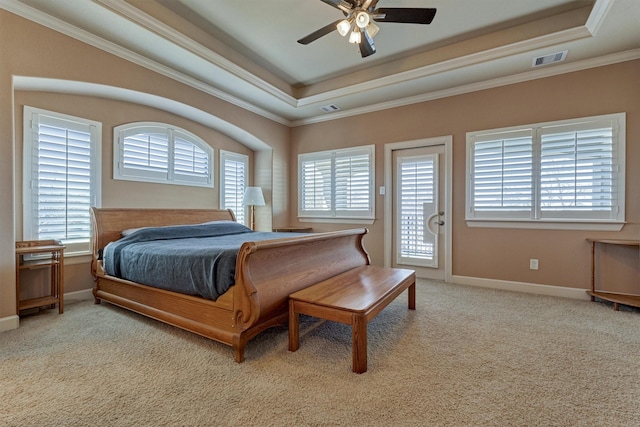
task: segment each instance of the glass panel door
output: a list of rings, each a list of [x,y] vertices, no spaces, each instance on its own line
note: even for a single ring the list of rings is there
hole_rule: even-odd
[[[396,263],[400,264],[427,267],[438,268],[438,238],[440,226],[442,222],[440,217],[443,213],[439,211],[438,194],[438,154],[418,155],[396,156],[397,186],[395,193],[397,197],[396,234]]]

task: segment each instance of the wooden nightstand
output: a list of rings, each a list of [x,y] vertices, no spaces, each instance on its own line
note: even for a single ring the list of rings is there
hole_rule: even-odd
[[[59,307],[59,313],[62,314],[64,310],[63,295],[64,297],[64,288],[63,277],[64,247],[59,241],[53,240],[42,240],[38,241],[16,241],[16,301],[18,313],[22,310],[50,305],[51,308],[55,308],[56,303]],[[21,273],[27,270],[39,269],[41,268],[50,268],[51,272],[51,283],[49,295],[41,297],[22,300],[20,299],[21,279]]]
[[[286,226],[288,227],[279,227],[273,228],[274,233],[275,232],[289,232],[306,233],[310,233],[314,230],[310,227],[292,227]]]

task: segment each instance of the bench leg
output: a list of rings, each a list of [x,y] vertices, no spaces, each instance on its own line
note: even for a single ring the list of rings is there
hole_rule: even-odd
[[[416,302],[415,304],[416,296],[416,286],[415,281],[413,284],[409,286],[408,291],[408,308],[412,310],[416,310],[415,309]]]
[[[298,350],[299,346],[299,314],[295,310],[295,305],[294,301],[290,300],[289,303],[289,320],[288,324],[289,338],[289,351],[294,352]]]
[[[367,371],[367,322],[365,316],[353,314],[352,317],[352,371],[358,373],[363,373]]]

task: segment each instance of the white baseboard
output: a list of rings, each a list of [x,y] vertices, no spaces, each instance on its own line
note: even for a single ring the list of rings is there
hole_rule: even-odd
[[[87,300],[91,300],[94,298],[93,293],[93,288],[89,288],[84,290],[66,293],[64,295],[64,300],[65,304],[75,302]]]
[[[542,295],[568,298],[584,300],[590,300],[590,296],[586,293],[587,289],[563,287],[529,283],[508,281],[461,276],[452,276],[452,283],[481,287]]]
[[[19,316],[15,315],[11,315],[13,316],[9,316],[2,318],[0,318],[0,332],[8,331],[9,330],[17,329],[19,325]]]
[[[64,300],[65,304],[81,301],[88,300],[92,300],[93,298],[92,288],[84,290],[66,293],[64,295]],[[12,315],[4,318],[0,318],[0,332],[16,329],[19,327],[19,315]]]

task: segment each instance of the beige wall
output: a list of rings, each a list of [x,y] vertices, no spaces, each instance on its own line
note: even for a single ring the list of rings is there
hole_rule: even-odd
[[[0,330],[6,329],[6,323],[15,313],[15,292],[14,241],[22,236],[21,206],[22,184],[21,172],[22,156],[22,109],[24,105],[47,109],[99,121],[103,123],[102,160],[102,206],[171,207],[178,206],[198,208],[218,207],[218,148],[250,155],[253,182],[266,188],[267,207],[263,207],[262,226],[270,230],[272,218],[286,224],[289,210],[286,199],[271,200],[270,194],[286,194],[289,187],[288,179],[289,131],[287,127],[242,109],[204,93],[7,12],[0,9],[0,148],[3,154],[0,160],[0,274]],[[186,129],[201,137],[216,149],[215,189],[118,181],[112,180],[112,127],[123,123],[142,120],[167,122]],[[183,118],[174,108],[172,113],[140,103],[112,99],[109,93],[101,97],[57,93],[55,88],[42,92],[13,89],[12,76],[45,78],[103,85],[114,88],[127,89],[130,93],[152,95],[158,99],[186,105],[198,112],[199,116],[213,118],[214,124],[206,118],[200,121]],[[90,288],[92,284],[88,264],[69,263],[65,271],[66,292]],[[230,137],[237,129],[248,141],[241,141]],[[259,145],[254,152],[247,144]],[[15,139],[13,132],[14,123],[16,127]]]
[[[253,152],[253,181],[264,188],[268,206],[256,210],[259,229],[269,229],[271,225],[291,225],[297,214],[297,154],[337,147],[376,144],[376,188],[384,183],[384,144],[452,134],[454,143],[453,154],[452,271],[455,276],[472,277],[580,288],[587,288],[589,277],[587,236],[611,236],[637,239],[640,235],[640,143],[640,61],[628,62],[349,118],[290,129],[158,74],[4,11],[0,10],[0,150],[0,266],[0,322],[15,315],[15,275],[13,246],[21,231],[21,129],[12,130],[15,123],[20,129],[24,104],[85,117],[103,122],[103,206],[173,206],[178,203],[191,207],[217,207],[217,190],[138,183],[126,183],[112,180],[112,127],[125,121],[144,120],[170,121],[197,134],[217,148],[243,148],[224,130],[233,126],[262,144],[265,149]],[[619,233],[468,228],[464,220],[465,174],[465,134],[469,131],[618,112],[627,112],[627,226]],[[208,126],[158,109],[116,100],[86,96],[13,90],[11,75],[40,77],[100,84],[157,96],[193,107],[219,120],[224,127]],[[384,197],[376,195],[376,219],[365,242],[375,264],[382,264],[384,257]],[[637,254],[609,254],[618,259],[609,268],[622,290],[630,290],[629,277],[637,274]],[[88,279],[88,264],[69,265],[67,290],[85,289]],[[355,226],[313,223],[314,229],[321,231]],[[528,270],[528,258],[540,259],[540,271]]]
[[[334,121],[298,127],[292,130],[291,177],[291,218],[296,218],[297,194],[295,165],[298,153],[310,152],[345,146],[376,144],[376,188],[384,184],[384,144],[448,135],[453,135],[453,199],[452,274],[459,276],[579,288],[588,288],[590,281],[590,249],[585,237],[610,237],[639,239],[640,233],[640,61],[633,61],[417,104]],[[626,216],[627,224],[620,233],[478,228],[469,228],[464,220],[465,192],[466,132],[604,114],[626,112],[627,133]],[[382,264],[384,259],[384,196],[376,195],[376,220],[365,243],[374,263]],[[635,260],[621,280],[607,280],[619,290],[640,293],[635,285],[639,274],[637,250],[626,256]],[[310,223],[318,231],[346,227],[341,225]],[[539,259],[540,269],[535,271],[529,269],[529,258]]]
[[[0,149],[2,153],[0,159],[0,320],[14,314],[16,310],[15,303],[15,273],[13,215],[14,208],[13,203],[13,144],[12,91],[10,64],[10,56],[5,54],[5,45],[9,42],[11,35],[7,14],[0,11]]]

